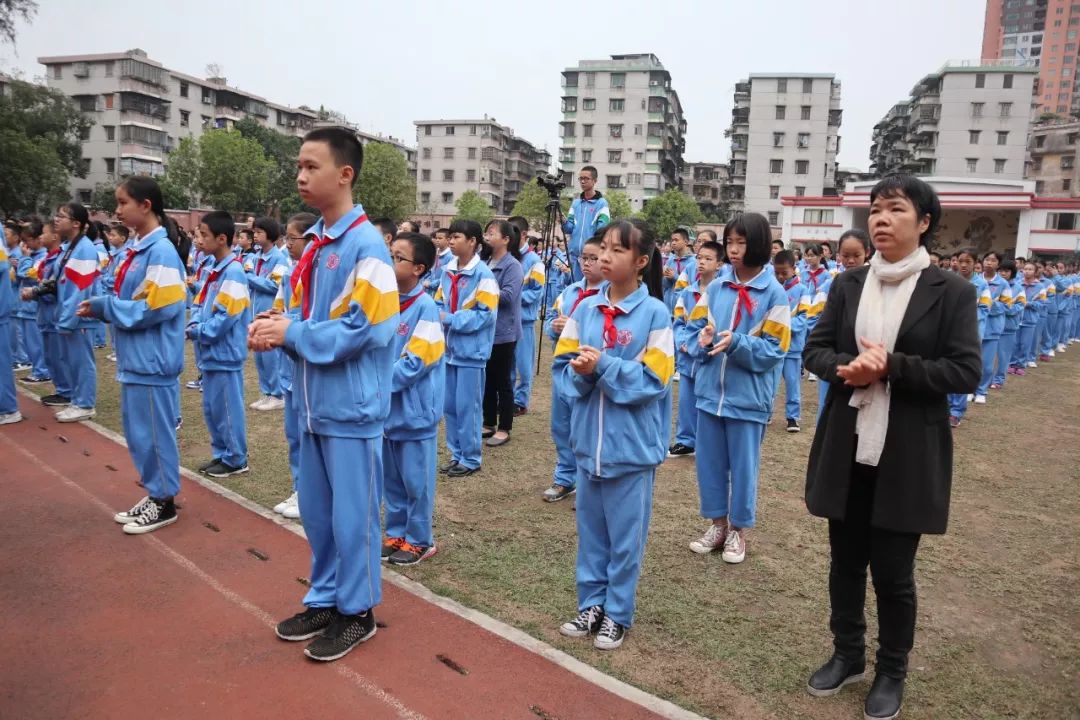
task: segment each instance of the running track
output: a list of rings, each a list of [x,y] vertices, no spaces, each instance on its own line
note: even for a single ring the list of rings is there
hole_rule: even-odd
[[[674,718],[689,720],[698,717],[614,680],[513,629],[434,595],[392,572],[384,573],[384,603],[375,611],[380,628],[374,638],[337,663],[319,665],[302,657],[303,644],[281,642],[271,632],[275,621],[298,610],[310,557],[304,538],[230,493],[183,479],[181,521],[149,536],[125,536],[110,517],[142,496],[125,447],[89,426],[55,423],[49,410],[24,396],[19,399],[25,422],[0,428],[0,504],[5,510],[0,540],[0,719],[119,718],[148,711],[159,718],[468,718],[540,720]]]

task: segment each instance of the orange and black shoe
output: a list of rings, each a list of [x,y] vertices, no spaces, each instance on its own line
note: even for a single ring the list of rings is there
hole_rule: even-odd
[[[437,547],[433,544],[430,546],[418,546],[404,541],[397,551],[390,555],[388,561],[390,564],[403,566],[414,565],[437,554]]]
[[[381,560],[385,562],[406,543],[404,537],[388,537],[384,539],[381,550]]]

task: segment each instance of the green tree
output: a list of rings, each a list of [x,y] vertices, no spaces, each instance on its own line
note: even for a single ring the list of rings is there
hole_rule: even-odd
[[[166,208],[187,209],[198,205],[201,160],[199,142],[189,136],[180,139],[176,148],[170,153],[167,170],[160,183]]]
[[[546,189],[534,182],[529,182],[524,185],[517,196],[511,214],[515,216],[519,215],[527,219],[531,228],[542,230],[547,216],[547,210],[549,199],[549,195]]]
[[[268,201],[264,213],[281,220],[283,215],[297,212],[303,205],[297,192],[296,181],[297,168],[296,163],[302,140],[298,137],[287,135],[261,125],[252,118],[248,117],[236,123],[234,127],[242,135],[259,143],[262,147],[265,155],[273,163],[269,178]]]
[[[215,208],[237,212],[262,213],[267,203],[271,173],[274,169],[273,162],[267,157],[259,143],[233,130],[212,130],[199,137],[199,152],[198,187],[202,202]]]
[[[473,220],[477,222],[483,227],[494,218],[494,211],[476,190],[468,190],[459,197],[455,204],[457,212],[453,220]]]
[[[0,37],[13,45],[16,40],[16,18],[21,18],[28,23],[37,12],[38,4],[32,0],[0,0]]]
[[[661,240],[667,239],[678,226],[691,226],[703,220],[703,215],[698,205],[690,196],[675,188],[670,188],[662,194],[649,200],[640,214],[653,228]]]
[[[364,159],[359,178],[353,193],[370,217],[385,217],[400,221],[407,218],[416,209],[416,182],[409,174],[407,160],[396,147],[388,143],[372,142],[364,146]]]
[[[113,213],[116,207],[115,195],[116,185],[111,183],[98,183],[93,190],[89,207],[93,210],[109,213]]]
[[[605,195],[609,205],[609,212],[612,219],[625,219],[635,216],[628,196],[625,191],[617,190],[613,190]]]
[[[71,175],[85,178],[86,170],[82,162],[82,146],[80,138],[92,124],[62,92],[14,79],[8,84],[7,91],[0,99],[0,156],[3,169],[0,173],[0,212],[9,213],[19,210],[39,211],[56,205],[69,197],[68,185]]]

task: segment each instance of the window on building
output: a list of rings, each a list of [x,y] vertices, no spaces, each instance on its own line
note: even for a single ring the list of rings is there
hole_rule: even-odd
[[[806,190],[805,186],[795,186],[795,196],[800,197],[805,196],[805,190]]]
[[[595,79],[596,73],[592,72],[588,72],[584,74],[585,76],[585,87],[591,88],[595,86]]]
[[[420,193],[421,201],[422,204],[429,204],[430,202],[431,193],[427,191]]]
[[[421,172],[421,180],[426,182],[431,180],[431,169],[423,169]]]
[[[803,222],[809,224],[832,224],[834,219],[834,209],[805,209],[803,215]]]
[[[81,158],[81,168],[83,172],[87,174],[91,172],[92,168],[92,158]]]
[[[971,117],[982,117],[985,103],[979,102],[972,102],[971,105]]]
[[[623,112],[625,107],[625,100],[621,98],[610,98],[609,101],[609,112]]]
[[[212,120],[211,116],[200,115],[201,127],[205,128],[209,126]]]
[[[569,112],[577,112],[577,97],[563,97],[562,100],[562,112],[566,113]]]
[[[770,162],[770,173],[775,174],[779,174],[783,172],[783,168],[784,162],[782,159],[771,159]]]
[[[444,159],[454,159],[454,147],[444,147]]]
[[[801,106],[801,120],[811,120],[811,106]]]
[[[1003,75],[1003,88],[1008,89],[1013,88],[1013,81],[1014,75],[1008,73]]]
[[[623,130],[623,124],[609,124],[609,136],[613,138],[621,138]]]
[[[642,185],[642,175],[639,173],[628,173],[626,177],[626,185]]]
[[[190,112],[185,110],[179,110],[180,118],[180,123],[181,127],[189,127],[190,121]]]
[[[769,187],[769,199],[779,199],[780,186],[773,185]]]
[[[1062,191],[1071,191],[1071,179],[1067,178],[1062,180]]]
[[[802,175],[808,174],[809,170],[809,161],[805,160],[797,160],[795,163],[795,173]]]
[[[1046,137],[1045,135],[1040,135],[1035,137],[1035,144],[1036,148],[1043,148],[1045,143]]]
[[[583,137],[588,138],[593,137],[593,124],[582,124],[583,133]]]
[[[997,131],[997,143],[1000,147],[1008,144],[1008,137],[1009,133],[1006,131]]]
[[[621,175],[606,175],[606,188],[618,188],[622,186],[621,181]]]
[[[1062,156],[1060,160],[1060,165],[1061,169],[1066,170],[1073,169],[1074,165],[1074,156]]]
[[[972,173],[977,172],[977,158],[967,158],[966,160],[967,172]]]
[[[1057,230],[1074,230],[1079,227],[1077,221],[1078,213],[1047,213],[1047,220],[1046,229]]]
[[[453,203],[453,192],[442,192],[442,203]]]
[[[986,75],[983,73],[977,73],[975,77],[975,88],[984,88],[985,86]]]
[[[430,125],[425,125],[424,128],[424,134],[429,137],[432,133],[432,126]]]
[[[611,164],[616,164],[621,163],[622,151],[618,150],[608,150],[608,156],[607,161]]]
[[[1078,135],[1078,133],[1068,133],[1067,136],[1067,143],[1071,145],[1076,143]]]
[[[114,94],[105,94],[103,96],[105,109],[109,110],[114,108]]]
[[[778,148],[783,146],[784,141],[785,133],[781,132],[773,132],[773,146]],[[745,147],[742,148],[745,149]]]
[[[582,149],[582,162],[591,162],[592,158],[592,149]]]
[[[808,148],[810,143],[810,133],[799,133],[797,140],[797,147],[801,149]]]
[[[595,98],[583,98],[582,107],[584,111],[594,111],[596,108],[596,102]]]
[[[62,79],[62,66],[58,64],[51,66],[51,74],[53,79]]]
[[[812,93],[813,89],[813,79],[808,78],[802,80],[802,91],[805,95],[805,93]]]
[[[994,172],[997,174],[1001,174],[1005,172],[1006,164],[1006,159],[994,159]]]
[[[80,129],[80,139],[85,141],[90,139],[90,128],[91,127],[87,126]]]
[[[115,141],[115,126],[107,125],[102,127],[105,132],[106,140],[110,142]]]
[[[635,152],[635,158],[636,160],[640,160],[644,159],[644,153],[642,152]]]
[[[477,147],[468,147],[467,150],[467,159],[476,159],[477,155]]]
[[[560,123],[561,133],[561,137],[575,137],[575,123],[571,122],[564,122]]]
[[[1038,180],[1035,184],[1035,190],[1036,194],[1042,194],[1044,190],[1044,181]]]
[[[455,134],[455,126],[451,125],[447,125],[449,126],[445,126],[445,135],[449,136]]]
[[[786,106],[781,105],[777,105],[775,108],[775,119],[780,120],[784,120],[786,113]]]
[[[428,147],[424,147],[422,150],[422,159],[431,159],[432,155],[432,148]]]
[[[969,133],[969,144],[978,144],[979,142],[981,131],[975,130],[971,130]]]
[[[787,79],[782,78],[777,80],[777,93],[787,93]]]
[[[999,104],[999,117],[1011,117],[1012,102],[1004,102]]]
[[[625,87],[625,73],[610,73],[610,87],[620,89]]]
[[[769,211],[768,214],[768,221],[770,225],[774,227],[778,226],[779,220],[779,212],[775,211]]]
[[[454,169],[444,169],[442,173],[443,181],[446,182],[452,182],[454,179]]]
[[[115,174],[115,158],[105,158],[106,173],[111,174]]]
[[[566,162],[573,163],[575,160],[575,148],[560,148],[560,162]]]
[[[643,133],[643,124],[634,124],[634,136],[641,136]]]
[[[213,92],[208,88],[203,87],[201,95],[201,102],[204,104],[213,104]]]
[[[466,181],[471,183],[476,181],[476,169],[467,169]]]

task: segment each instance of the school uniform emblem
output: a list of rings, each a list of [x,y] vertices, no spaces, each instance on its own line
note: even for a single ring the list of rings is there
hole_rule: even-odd
[[[409,334],[410,328],[407,322],[401,322],[397,329],[397,334],[401,336],[406,336]]]
[[[616,341],[620,346],[627,346],[631,343],[633,339],[633,333],[629,330],[621,330],[617,332]]]
[[[337,254],[331,253],[327,259],[326,263],[326,267],[331,270],[338,268],[340,264],[340,259]]]

